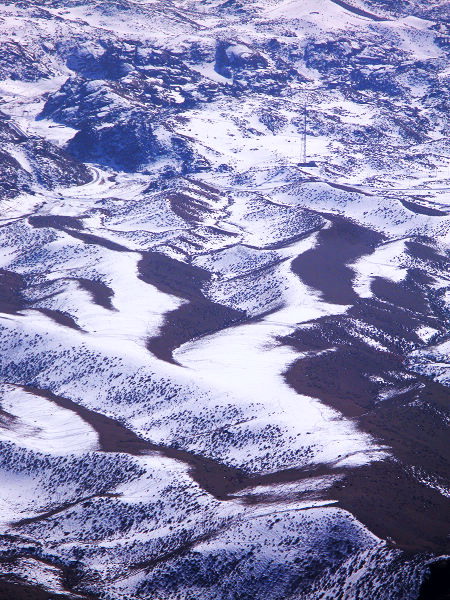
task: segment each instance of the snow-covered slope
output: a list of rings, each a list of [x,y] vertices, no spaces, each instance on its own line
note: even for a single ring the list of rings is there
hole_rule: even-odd
[[[0,433],[0,598],[167,600],[296,599],[440,600],[448,573],[449,461],[449,343],[450,143],[449,137],[450,33],[446,2],[370,0],[95,0],[3,2],[0,8]]]

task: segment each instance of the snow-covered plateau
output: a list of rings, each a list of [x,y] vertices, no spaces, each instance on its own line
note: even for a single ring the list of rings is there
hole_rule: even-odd
[[[0,600],[447,600],[450,587],[450,136],[450,3],[438,0],[2,0],[0,12]]]

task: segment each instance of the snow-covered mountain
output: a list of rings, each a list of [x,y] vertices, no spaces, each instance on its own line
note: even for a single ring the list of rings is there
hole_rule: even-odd
[[[424,0],[4,0],[0,4],[0,560],[0,598],[143,600],[440,600],[448,598],[449,562],[450,273],[449,268],[450,218],[450,2]]]

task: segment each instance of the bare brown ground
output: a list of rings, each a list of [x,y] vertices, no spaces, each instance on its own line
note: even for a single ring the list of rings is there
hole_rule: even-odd
[[[20,554],[20,558],[29,558],[49,566],[58,568],[60,570],[63,587],[63,591],[57,592],[47,591],[42,587],[28,581],[22,577],[15,574],[16,557],[0,558],[0,600],[98,600],[98,596],[87,594],[81,594],[70,592],[69,589],[76,581],[76,576],[72,569],[61,565],[56,565],[49,561],[37,558],[24,552]]]
[[[293,270],[304,282],[318,290],[326,301],[352,305],[345,315],[320,319],[283,340],[301,352],[330,350],[320,354],[311,354],[295,362],[285,374],[286,381],[299,393],[314,397],[351,418],[365,431],[391,449],[392,459],[349,470],[328,494],[379,537],[390,541],[398,547],[411,552],[431,551],[439,554],[449,551],[450,502],[429,481],[448,483],[450,470],[450,450],[446,420],[449,416],[450,392],[448,388],[409,370],[405,364],[405,350],[422,345],[414,330],[425,324],[445,332],[445,318],[432,303],[426,292],[430,282],[427,275],[412,268],[405,282],[395,283],[376,277],[371,287],[376,297],[369,300],[361,300],[352,289],[353,273],[346,265],[377,241],[369,231],[341,220],[319,234],[319,245],[294,261]],[[390,337],[382,338],[389,348],[383,351],[367,344],[352,333],[355,321]],[[446,260],[425,245],[412,242],[409,248],[413,252],[417,248],[421,258],[436,262]],[[393,390],[390,396],[378,399],[383,387]]]
[[[447,558],[433,563],[428,567],[428,571],[420,589],[420,594],[418,600],[450,600],[450,559]]]
[[[166,314],[164,322],[158,335],[148,340],[147,347],[154,355],[168,362],[175,362],[173,358],[173,351],[185,342],[219,330],[238,322],[245,317],[244,313],[210,301],[201,292],[202,285],[208,281],[209,273],[201,268],[178,261],[156,252],[148,252],[143,254],[138,266],[140,278],[145,282],[154,286],[161,291],[188,301],[176,309]]]
[[[401,200],[402,205],[413,213],[429,216],[444,217],[448,215],[448,212],[441,211],[437,209],[431,208],[411,201]]]
[[[69,314],[62,311],[43,308],[34,308],[33,303],[26,300],[23,296],[23,292],[26,287],[26,279],[21,275],[11,271],[0,269],[0,312],[15,315],[26,309],[32,309],[45,315],[60,325],[68,327],[77,330],[81,330],[77,323]]]
[[[109,310],[115,310],[112,302],[114,295],[114,293],[112,289],[101,281],[84,278],[70,278],[73,280],[83,289],[89,293],[94,303]]]
[[[83,407],[69,400],[46,391],[28,387],[27,391],[44,397],[67,409],[74,411],[98,432],[101,450],[108,452],[125,452],[133,454],[157,453],[188,465],[192,478],[206,491],[222,501],[233,499],[236,493],[248,489],[249,493],[240,497],[241,501],[248,504],[271,503],[271,497],[255,494],[249,491],[258,486],[267,486],[298,481],[324,475],[345,475],[344,481],[336,484],[328,493],[327,499],[338,500],[340,505],[351,512],[377,535],[408,551],[427,551],[442,552],[446,546],[445,529],[448,512],[442,495],[419,483],[395,461],[389,460],[356,469],[336,470],[331,466],[324,465],[307,468],[288,469],[262,475],[252,475],[210,459],[180,449],[154,444],[143,439],[112,419]],[[47,518],[87,499],[83,498],[78,502],[58,507],[47,513],[16,523],[17,526]]]
[[[43,397],[63,408],[73,411],[92,427],[98,433],[100,449],[105,452],[122,452],[134,455],[157,454],[182,462],[188,465],[192,478],[206,491],[219,500],[231,500],[236,492],[262,485],[273,485],[297,481],[307,478],[323,475],[336,474],[332,468],[326,465],[287,469],[268,474],[256,475],[249,474],[240,469],[228,466],[217,461],[182,449],[153,443],[140,437],[120,423],[111,418],[81,406],[69,399],[56,395],[49,391],[30,386],[19,386],[27,392]],[[253,496],[243,496],[241,500],[250,503],[254,502]],[[59,507],[55,511],[60,512]]]
[[[321,230],[317,237],[317,246],[300,255],[292,264],[292,271],[307,285],[321,292],[323,299],[327,302],[339,304],[351,304],[357,301],[358,297],[351,284],[354,276],[354,271],[347,266],[363,255],[371,252],[382,239],[382,236],[368,229],[350,222],[344,218],[332,215],[325,215],[333,224],[331,228]]]
[[[417,469],[437,477],[448,474],[449,447],[439,410],[448,406],[449,394],[447,387],[433,385],[424,378],[416,377],[409,392],[401,392],[382,402],[376,402],[379,390],[372,376],[395,372],[400,382],[405,374],[402,342],[385,353],[346,337],[345,322],[335,321],[328,336],[304,333],[285,341],[302,351],[338,347],[335,352],[297,361],[286,374],[286,381],[300,393],[315,397],[357,421],[359,426],[392,449],[394,459],[340,472],[329,466],[306,469],[289,469],[266,475],[253,475],[181,449],[153,444],[144,440],[114,420],[84,408],[71,401],[42,390],[29,389],[77,413],[97,430],[102,451],[138,454],[154,452],[186,463],[194,480],[209,493],[221,500],[230,500],[236,492],[257,486],[296,481],[318,475],[345,474],[345,480],[330,491],[329,498],[336,500],[377,535],[408,551],[432,551],[438,553],[448,551],[449,506],[442,494],[420,481]],[[407,342],[418,342],[413,330],[420,324],[437,324],[428,300],[420,291],[420,277],[405,284],[394,284],[378,278],[372,286],[377,299],[363,303],[352,288],[353,272],[347,265],[371,251],[383,241],[382,236],[342,218],[327,215],[334,225],[319,232],[317,246],[293,261],[293,270],[305,283],[319,291],[325,301],[353,306],[348,313]],[[200,292],[209,275],[201,269],[152,252],[144,254],[139,264],[140,279],[163,291],[187,300],[186,304],[168,315],[159,336],[148,341],[149,349],[164,360],[172,360],[172,351],[185,341],[239,321],[245,315],[207,301]],[[101,243],[94,235],[70,231],[87,243]],[[244,502],[265,502],[265,498],[249,493],[240,499]],[[106,244],[101,244],[120,251],[127,249]]]

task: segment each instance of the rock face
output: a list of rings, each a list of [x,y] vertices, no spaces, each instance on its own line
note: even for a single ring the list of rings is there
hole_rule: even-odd
[[[24,81],[35,81],[49,76],[51,72],[44,62],[39,66],[40,61],[37,56],[34,50],[18,42],[17,41],[2,41],[2,52],[0,58],[0,75],[3,80],[9,78],[13,80]]]
[[[214,68],[217,73],[230,80],[231,88],[236,95],[242,93],[247,89],[272,95],[280,95],[285,87],[287,82],[297,80],[306,81],[301,75],[287,63],[277,57],[272,61],[261,52],[244,43],[237,41],[219,41],[216,47]]]
[[[260,68],[267,68],[268,62],[262,55],[245,44],[237,42],[231,42],[223,41],[218,44],[216,49],[215,66],[215,71],[225,77],[231,77],[233,71],[250,70],[256,70]]]
[[[117,118],[121,112],[126,111],[129,105],[128,98],[121,94],[117,84],[97,80],[93,81],[76,77],[68,79],[56,93],[50,95],[40,115],[44,119],[51,118],[60,123],[74,127],[81,127],[91,121],[96,122],[98,114],[111,115],[112,119]]]
[[[175,54],[139,44],[126,42],[122,44],[103,44],[106,48],[84,49],[62,49],[68,64],[78,75],[68,78],[59,90],[50,94],[39,116],[40,119],[51,119],[80,130],[68,144],[67,149],[75,158],[129,171],[139,170],[159,156],[170,154],[182,160],[182,173],[196,172],[209,162],[199,155],[186,138],[182,139],[178,136],[159,142],[154,134],[154,128],[159,125],[167,130],[166,122],[168,118],[196,105],[212,100],[217,93],[217,85],[202,78],[199,73],[191,69]]]
[[[109,124],[101,126],[87,125],[80,130],[69,143],[67,147],[68,152],[78,159],[83,161],[101,163],[123,171],[135,171],[155,158],[158,154],[158,145],[147,117],[144,113],[137,113],[120,120],[114,124]]]
[[[22,189],[29,190],[30,179],[26,171],[21,166],[19,162],[6,152],[0,152],[0,161],[2,169],[2,178],[0,182],[0,193],[2,198],[15,197]]]
[[[449,104],[450,32],[447,4],[422,0],[155,0],[147,3],[128,0],[24,0],[0,3],[0,598],[144,600],[442,600],[447,592],[449,484],[450,176]]]
[[[74,71],[84,78],[94,80],[118,80],[124,77],[132,71],[138,48],[137,44],[129,44],[118,47],[112,44],[106,44],[105,47],[96,48],[88,49],[90,48],[76,46],[69,51],[67,58],[67,64],[68,68]]]
[[[22,146],[33,170],[37,183],[50,190],[61,186],[83,185],[92,180],[92,175],[86,165],[75,160],[64,150],[45,140],[33,137],[25,142]]]
[[[18,196],[21,192],[32,193],[33,185],[50,190],[60,186],[82,185],[89,182],[92,178],[89,168],[85,164],[77,162],[72,156],[62,149],[46,140],[36,136],[28,135],[18,127],[4,114],[0,114],[0,139],[2,143],[1,161],[2,165],[2,178],[0,182],[0,193],[3,198]]]

